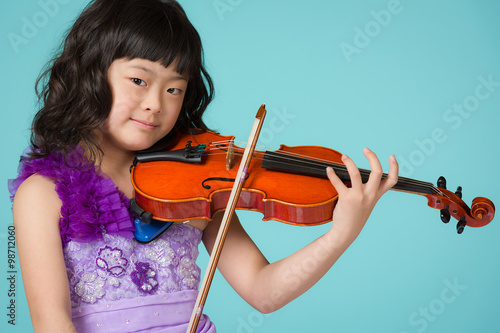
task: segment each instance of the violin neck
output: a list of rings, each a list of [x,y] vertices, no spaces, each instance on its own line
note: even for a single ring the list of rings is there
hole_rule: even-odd
[[[327,179],[326,168],[331,166],[339,178],[346,184],[350,184],[350,178],[346,167],[342,164],[338,164],[297,156],[276,152],[266,151],[263,158],[262,167],[269,170],[319,177]],[[422,195],[437,193],[437,189],[432,183],[420,181],[411,178],[399,177],[397,183],[390,189],[392,190],[412,193]],[[359,169],[363,183],[367,182],[370,174],[370,170]],[[387,173],[383,173],[382,179],[387,178]]]

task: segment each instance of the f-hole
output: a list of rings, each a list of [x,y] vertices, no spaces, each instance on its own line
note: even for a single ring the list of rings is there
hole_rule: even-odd
[[[202,187],[206,189],[211,189],[211,186],[205,183],[212,181],[218,181],[229,182],[233,182],[237,180],[233,178],[215,177],[205,179],[202,183]],[[245,181],[249,176],[249,173],[247,173],[245,177]]]

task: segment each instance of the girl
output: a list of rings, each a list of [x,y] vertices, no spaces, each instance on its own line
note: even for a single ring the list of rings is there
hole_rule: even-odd
[[[61,53],[37,82],[43,86],[40,96],[44,105],[33,120],[32,146],[22,159],[18,178],[10,182],[20,262],[32,322],[36,332],[185,332],[197,294],[201,273],[195,262],[200,240],[211,253],[222,215],[216,215],[212,221],[196,220],[175,224],[153,242],[144,245],[133,239],[133,217],[129,211],[128,200],[133,194],[129,168],[137,151],[164,147],[180,132],[196,128],[206,131],[202,116],[212,97],[213,87],[210,77],[204,68],[200,38],[178,3],[173,0],[94,0],[82,13],[67,36]],[[358,236],[378,199],[397,182],[398,166],[394,156],[389,159],[390,169],[387,179],[381,180],[382,168],[375,154],[366,148],[364,152],[372,170],[369,180],[363,184],[358,170],[352,160],[343,155],[353,185],[348,189],[332,170],[328,170],[329,179],[340,195],[329,232],[281,261],[270,264],[245,232],[235,216],[232,221],[218,267],[231,286],[252,306],[263,313],[275,311],[302,294],[319,280]],[[318,264],[298,280],[289,278],[290,271],[313,256]],[[204,314],[198,327],[198,332],[215,332],[215,326]]]

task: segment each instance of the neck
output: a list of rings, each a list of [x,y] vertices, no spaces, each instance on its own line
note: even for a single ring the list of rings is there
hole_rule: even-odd
[[[346,167],[342,164],[333,164],[327,161],[322,161],[275,152],[271,152],[267,151],[263,157],[262,167],[268,169],[312,176],[327,178],[326,173],[326,167],[332,167],[340,179],[346,183],[350,183],[350,178]],[[402,177],[399,177],[397,184],[391,190],[413,193],[421,195],[433,194],[438,190],[430,183]],[[363,182],[368,181],[370,170],[359,169]],[[387,174],[384,173],[382,178],[386,178]]]
[[[101,149],[103,154],[99,164],[100,170],[105,174],[110,177],[117,187],[128,197],[132,197],[133,189],[130,179],[130,167],[132,164],[135,157],[135,152],[112,149],[102,144]]]
[[[121,174],[125,172],[128,173],[129,169],[133,162],[135,155],[134,151],[128,154],[111,154],[105,150],[100,164],[101,170],[107,174],[111,176],[113,174]]]

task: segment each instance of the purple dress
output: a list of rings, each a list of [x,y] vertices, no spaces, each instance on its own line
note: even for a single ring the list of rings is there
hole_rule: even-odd
[[[200,279],[200,268],[195,264],[203,231],[185,224],[175,224],[155,240],[147,244],[140,243],[133,239],[133,217],[129,211],[128,199],[117,188],[110,178],[99,172],[87,163],[79,147],[68,154],[65,163],[61,154],[55,153],[45,158],[21,161],[18,178],[8,181],[12,198],[19,185],[27,178],[35,173],[54,179],[58,196],[62,199],[61,216],[59,223],[70,290],[73,322],[78,332],[163,332],[182,333],[186,331],[197,296]],[[215,327],[207,316],[203,314],[196,332],[215,332]]]

